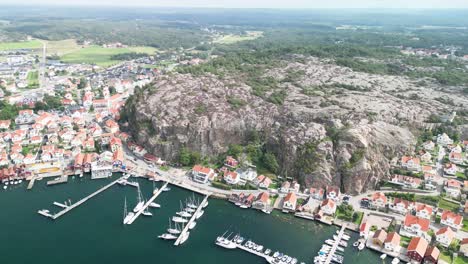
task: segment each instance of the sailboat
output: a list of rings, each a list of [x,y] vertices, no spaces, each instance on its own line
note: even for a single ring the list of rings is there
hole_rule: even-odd
[[[128,224],[131,218],[132,219],[134,215],[134,213],[133,212],[129,212],[127,211],[127,207],[126,196],[125,198],[124,209],[123,224]]]
[[[152,213],[148,211],[148,207],[145,207],[144,211],[141,213],[145,216],[152,216]]]
[[[177,228],[178,227],[177,223],[176,223],[174,228],[172,228],[171,222],[169,218],[169,229],[168,227],[167,232],[171,234],[175,234],[176,235],[182,233],[180,232],[182,231]]]
[[[137,188],[138,192],[137,196],[138,202],[134,209],[133,208],[133,212],[137,213],[139,211],[143,208],[144,204],[144,203],[141,192],[139,185]]]
[[[176,214],[180,216],[188,218],[192,216],[192,214],[188,212],[183,209],[182,203],[180,200],[180,207],[181,211],[177,212]]]

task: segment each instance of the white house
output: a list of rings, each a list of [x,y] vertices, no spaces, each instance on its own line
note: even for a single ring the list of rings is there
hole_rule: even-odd
[[[235,185],[239,183],[240,182],[240,178],[237,172],[227,171],[224,175],[224,179],[226,182],[227,183],[231,185]]]
[[[452,243],[454,236],[455,238],[455,233],[450,227],[446,226],[441,228],[436,232],[436,241],[442,245],[442,246],[447,247]]]
[[[422,145],[425,150],[430,151],[434,150],[435,146],[434,142],[430,140],[431,141],[427,141],[422,144],[424,145]]]
[[[293,192],[289,192],[285,197],[283,201],[283,210],[291,211],[295,211],[297,203],[297,198],[296,196]]]
[[[433,213],[433,209],[431,206],[424,204],[418,204],[415,209],[416,209],[416,215],[417,217],[426,219],[430,220]]]
[[[331,199],[324,199],[326,200],[322,201],[320,209],[322,210],[324,214],[329,215],[333,215],[336,211],[336,202]]]
[[[444,170],[445,174],[450,175],[455,175],[458,170],[456,165],[453,163],[448,163],[444,166]]]
[[[403,156],[401,159],[401,166],[406,169],[412,171],[419,171],[421,170],[420,159],[415,157],[409,156]]]
[[[401,228],[400,233],[405,236],[415,237],[416,236],[422,237],[427,237],[427,232],[429,228],[430,223],[428,219],[422,218],[408,214],[407,214],[404,221],[403,228]]]
[[[400,242],[401,238],[399,234],[395,232],[391,232],[389,233],[388,233],[386,238],[384,242],[384,246],[385,250],[393,252],[399,252],[400,250]]]
[[[214,170],[210,168],[201,166],[202,165],[195,165],[192,169],[192,177],[193,181],[205,184],[206,183],[214,176]]]
[[[456,230],[460,229],[462,227],[463,217],[460,215],[455,213],[448,210],[444,210],[441,217],[441,224],[444,225],[454,228]]]

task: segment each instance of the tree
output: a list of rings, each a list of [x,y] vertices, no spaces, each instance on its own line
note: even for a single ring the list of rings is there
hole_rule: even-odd
[[[274,173],[277,173],[279,166],[276,159],[275,155],[269,152],[268,152],[264,154],[263,158],[263,162],[266,168],[270,171]]]
[[[240,155],[243,151],[243,147],[241,145],[237,144],[230,144],[228,148],[227,154],[236,158],[239,158]]]
[[[179,161],[183,166],[187,166],[190,165],[191,161],[191,156],[189,151],[184,147],[185,148],[181,148],[179,155]]]

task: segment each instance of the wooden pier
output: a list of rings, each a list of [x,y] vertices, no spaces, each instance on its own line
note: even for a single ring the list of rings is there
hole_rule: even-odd
[[[96,191],[87,196],[80,200],[75,203],[65,207],[64,208],[63,210],[55,214],[48,214],[40,213],[41,211],[43,212],[45,211],[41,210],[39,212],[40,214],[51,218],[54,220],[62,216],[70,211],[75,208],[79,206],[95,196],[106,190],[115,184],[121,179],[126,177],[128,176],[124,176],[120,178],[116,180],[115,180]],[[57,202],[54,202],[55,205],[59,206]]]
[[[144,205],[137,213],[135,213],[134,217],[129,220],[127,224],[132,224],[147,208],[163,191],[166,187],[167,187],[168,183],[167,181],[162,187],[155,192],[154,191],[153,195]]]
[[[178,246],[184,242],[181,242],[186,235],[190,228],[190,226],[197,218],[197,216],[199,213],[205,206],[210,195],[208,193],[200,204],[197,209],[193,214],[191,218],[185,226],[184,228],[177,239],[174,244],[176,246]]]
[[[337,247],[338,247],[341,240],[344,234],[346,227],[346,225],[343,225],[340,230],[340,231],[337,236],[337,238],[330,251],[327,256],[326,260],[325,260],[324,264],[330,264],[333,256],[335,254]]]

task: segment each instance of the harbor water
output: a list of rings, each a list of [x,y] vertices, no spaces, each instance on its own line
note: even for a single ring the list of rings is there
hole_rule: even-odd
[[[31,263],[64,264],[95,264],[110,263],[117,264],[140,263],[190,263],[211,264],[220,263],[227,264],[250,263],[267,263],[264,259],[237,249],[231,251],[214,245],[215,238],[228,230],[242,235],[265,247],[297,258],[300,262],[313,263],[313,258],[326,239],[330,239],[338,228],[298,218],[275,211],[270,215],[251,209],[241,209],[223,200],[210,199],[204,214],[197,222],[196,226],[190,233],[190,238],[181,246],[175,248],[172,241],[166,241],[156,238],[167,229],[169,220],[180,208],[180,202],[193,196],[192,192],[172,186],[170,192],[163,192],[155,201],[162,206],[158,209],[150,209],[154,217],[141,216],[131,225],[122,225],[124,201],[125,197],[130,211],[136,203],[137,191],[136,187],[115,185],[54,221],[36,213],[40,209],[47,209],[54,213],[62,209],[53,205],[54,201],[62,203],[69,200],[74,202],[102,187],[112,179],[92,180],[88,178],[70,178],[68,183],[47,187],[44,180],[36,182],[33,190],[26,190],[25,183],[0,191],[0,225],[2,229],[0,237],[0,258],[3,263],[14,264]],[[344,263],[382,263],[378,254],[367,249],[360,252],[350,244],[358,237],[355,233],[346,251]],[[153,184],[145,179],[138,179],[142,192],[147,199],[151,196]],[[155,183],[158,188],[162,183]],[[195,196],[201,200],[202,196]]]

